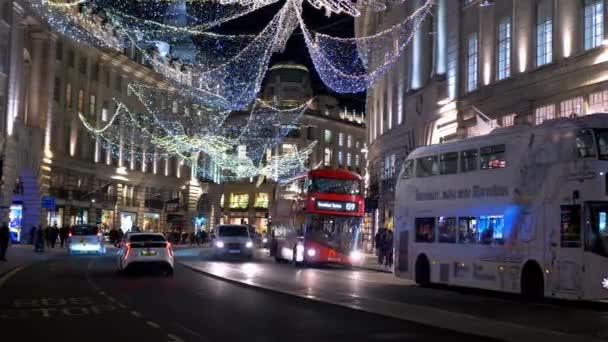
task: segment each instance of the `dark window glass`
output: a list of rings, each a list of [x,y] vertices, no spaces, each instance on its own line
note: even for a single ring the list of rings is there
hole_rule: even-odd
[[[585,250],[590,251],[593,253],[603,256],[608,256],[608,202],[600,202],[598,203],[592,203],[588,204],[589,220],[586,226],[585,241]],[[576,231],[573,230],[571,240],[575,239]]]
[[[63,58],[63,44],[62,42],[58,42],[56,46],[56,60],[61,61]]]
[[[361,194],[361,182],[358,180],[338,179],[332,178],[317,178],[312,179],[309,189],[310,192],[325,192],[341,194],[348,194],[357,195]]]
[[[460,217],[459,220],[458,233],[459,237],[458,238],[458,242],[464,244],[475,244],[477,241],[477,236],[478,232],[477,227],[477,217]]]
[[[80,60],[79,68],[79,72],[82,74],[86,74],[87,65],[87,61],[86,57],[81,57]]]
[[[606,160],[608,160],[608,130],[596,130],[596,137],[598,148],[599,159]]]
[[[429,243],[435,241],[434,235],[435,233],[435,218],[416,218],[415,220],[416,242],[425,242]]]
[[[420,158],[416,160],[416,177],[427,177],[436,175],[439,173],[438,166],[438,160],[437,156],[426,157]]]
[[[437,222],[438,230],[438,239],[440,243],[455,243],[457,235],[457,221],[455,217],[439,217]]]
[[[478,151],[476,149],[472,150],[462,151],[460,160],[461,164],[461,169],[460,167],[461,172],[466,172],[473,171],[477,170],[477,163]]]
[[[576,139],[576,146],[578,153],[579,158],[596,158],[596,149],[593,134],[591,130],[582,130],[577,133]]]
[[[75,226],[71,227],[70,231],[73,236],[97,235],[99,230],[98,229],[98,228],[94,226],[83,225],[81,226]]]
[[[74,67],[75,61],[75,54],[73,50],[69,50],[68,53],[68,66],[70,67]]]
[[[167,240],[164,236],[156,234],[137,234],[129,236],[129,240],[131,242],[163,242]]]
[[[484,245],[495,244],[502,244],[504,241],[504,216],[500,215],[494,216],[479,216],[479,239],[480,243]]]
[[[61,82],[60,78],[56,77],[55,76],[54,82],[53,99],[58,102],[59,100],[60,102],[61,92]]]
[[[581,245],[581,205],[561,205],[561,227],[560,232],[561,247],[565,248],[580,247]]]
[[[218,227],[218,236],[221,237],[248,237],[249,235],[247,227],[243,225],[223,225]]]
[[[403,179],[408,179],[414,176],[414,160],[406,160],[404,164],[402,176]]]
[[[502,168],[506,167],[505,144],[491,146],[480,148],[480,169],[489,169]]]
[[[443,175],[450,174],[454,174],[458,172],[458,152],[453,152],[440,155],[440,174]]]

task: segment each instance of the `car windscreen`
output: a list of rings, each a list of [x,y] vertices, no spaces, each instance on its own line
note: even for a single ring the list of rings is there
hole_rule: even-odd
[[[137,234],[139,235],[134,235],[130,236],[129,241],[132,242],[165,242],[166,240],[164,236],[153,234],[148,235],[144,234]]]
[[[227,225],[223,226],[220,226],[218,230],[218,235],[221,237],[236,237],[240,236],[247,237],[249,236],[247,227],[245,226],[233,225]]]
[[[73,236],[97,235],[99,231],[98,227],[92,226],[75,226],[71,227],[70,231]]]

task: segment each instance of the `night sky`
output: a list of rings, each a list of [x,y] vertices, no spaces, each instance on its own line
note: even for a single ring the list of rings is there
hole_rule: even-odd
[[[275,53],[272,58],[271,65],[278,62],[292,61],[307,66],[311,73],[314,94],[330,94],[336,96],[340,101],[341,105],[364,112],[365,106],[365,97],[363,93],[353,94],[337,94],[326,87],[317,74],[303,38],[301,31],[298,27],[289,40],[284,53],[280,54]],[[325,12],[314,8],[305,1],[303,14],[306,25],[310,30],[340,37],[354,37],[354,18],[347,15],[333,15],[329,18],[325,16]],[[279,1],[278,3],[264,7],[248,15],[224,24],[217,29],[213,30],[219,33],[259,33],[280,9],[285,2]]]

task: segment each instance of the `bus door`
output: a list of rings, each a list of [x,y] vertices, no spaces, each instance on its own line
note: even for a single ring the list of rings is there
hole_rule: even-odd
[[[589,299],[598,298],[606,298],[608,295],[608,202],[587,202],[585,206],[584,247],[584,263],[585,267],[584,284],[584,297]]]
[[[573,295],[577,295],[581,293],[583,284],[583,259],[582,236],[583,214],[581,205],[561,205],[561,217],[559,237],[559,241],[551,240],[551,245],[553,257],[553,272],[555,277],[553,280],[553,289],[555,292],[568,293]]]

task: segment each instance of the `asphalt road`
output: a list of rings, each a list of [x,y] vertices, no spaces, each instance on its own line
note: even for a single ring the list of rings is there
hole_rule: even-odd
[[[140,274],[125,276],[116,273],[114,259],[107,257],[67,257],[35,264],[20,270],[0,286],[0,331],[10,334],[15,340],[26,341],[48,340],[55,341],[203,341],[207,342],[224,341],[316,341],[436,341],[447,338],[457,341],[480,341],[484,339],[340,307],[242,286],[207,276],[178,265],[174,277],[167,278],[159,274]]]

